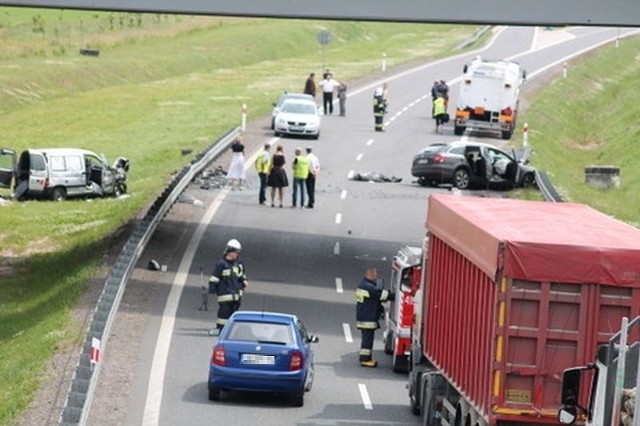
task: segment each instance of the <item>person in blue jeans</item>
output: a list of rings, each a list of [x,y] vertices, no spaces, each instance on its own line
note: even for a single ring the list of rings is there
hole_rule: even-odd
[[[306,156],[302,154],[302,148],[296,148],[295,153],[295,158],[292,163],[293,179],[292,208],[296,208],[298,192],[300,193],[300,207],[304,209],[304,203],[306,182],[309,172],[309,160]]]

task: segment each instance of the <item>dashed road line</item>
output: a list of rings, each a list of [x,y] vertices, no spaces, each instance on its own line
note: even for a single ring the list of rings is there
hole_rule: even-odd
[[[367,389],[366,385],[364,384],[358,384],[358,386],[361,398],[363,402],[364,408],[368,410],[372,410],[373,408]]]
[[[347,192],[348,194],[347,190],[342,190],[341,192],[340,199],[344,200],[345,198],[346,200]]]
[[[341,213],[337,213],[335,218],[335,222],[336,224],[340,224],[342,221],[342,215]]]
[[[343,283],[341,278],[340,277],[336,277],[335,279],[336,287],[336,292],[340,294],[343,293]]]
[[[340,253],[340,243],[338,242],[337,241],[334,245],[334,255],[339,255]]]
[[[356,156],[356,161],[360,161],[363,157],[363,154],[361,153]]]
[[[348,343],[353,343],[353,340],[350,328],[350,325],[347,323],[343,323],[343,330],[345,337],[345,341]]]

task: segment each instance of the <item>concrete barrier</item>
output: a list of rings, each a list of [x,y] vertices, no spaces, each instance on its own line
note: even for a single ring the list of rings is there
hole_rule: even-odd
[[[615,166],[608,165],[604,166],[598,166],[593,165],[585,167],[585,183],[589,184],[597,188],[602,189],[616,188],[620,186],[620,168]]]

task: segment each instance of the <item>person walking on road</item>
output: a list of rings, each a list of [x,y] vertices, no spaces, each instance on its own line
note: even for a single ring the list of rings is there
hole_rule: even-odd
[[[374,93],[373,100],[373,116],[374,114],[375,131],[384,131],[384,126],[383,124],[384,116],[386,113],[387,105],[386,100],[384,96],[384,91],[383,87],[377,87]]]
[[[241,245],[239,241],[235,239],[231,239],[227,243],[223,254],[223,258],[216,263],[209,281],[209,292],[216,294],[219,307],[214,328],[210,330],[209,335],[217,335],[227,323],[230,316],[240,308],[242,298],[244,291],[248,284],[243,262],[239,258],[241,249]]]
[[[292,163],[293,179],[292,208],[295,208],[297,203],[297,195],[300,194],[300,207],[304,209],[305,190],[306,182],[309,172],[309,159],[304,155],[302,155],[302,148],[295,148],[295,158]]]
[[[327,73],[324,79],[317,84],[322,88],[323,92],[323,105],[324,115],[329,115],[333,113],[333,95],[334,91],[340,84],[338,81],[334,80],[331,73]]]
[[[445,124],[447,120],[446,119],[447,110],[446,107],[446,102],[442,94],[440,92],[437,97],[433,102],[433,115],[436,122],[435,132],[438,133],[441,125]]]
[[[342,83],[338,86],[337,90],[337,94],[339,101],[339,113],[341,117],[347,116],[346,115],[346,108],[347,88],[346,84]]]
[[[307,208],[314,208],[315,202],[315,190],[316,180],[320,170],[320,163],[318,158],[312,151],[312,147],[310,146],[306,148],[306,156],[309,162],[309,173],[306,180],[306,185],[308,200]]]
[[[316,82],[314,81],[315,75],[315,73],[311,73],[307,79],[304,88],[303,93],[311,95],[315,100],[316,94]]]
[[[373,349],[375,332],[379,327],[379,320],[383,312],[382,302],[394,300],[394,294],[384,289],[378,287],[377,282],[378,275],[376,268],[367,268],[364,277],[358,286],[356,293],[356,326],[361,332],[361,345],[359,353],[359,361],[361,366],[366,367],[373,368],[377,367],[377,362],[373,358]]]
[[[276,191],[278,192],[279,206],[281,209],[283,206],[283,188],[288,186],[288,178],[284,166],[286,163],[284,152],[284,148],[280,145],[276,149],[276,151],[272,157],[271,162],[271,167],[267,184],[271,189],[271,207],[275,207],[275,201]]]
[[[257,171],[260,183],[259,194],[259,204],[263,206],[266,202],[266,192],[268,175],[270,170],[271,162],[269,153],[270,147],[268,143],[264,145],[263,149],[259,152],[254,164],[256,171]]]
[[[245,167],[245,160],[244,153],[245,147],[240,137],[237,137],[231,145],[232,157],[227,175],[226,176],[230,183],[231,189],[234,190],[238,189],[242,191],[244,182],[246,178]]]

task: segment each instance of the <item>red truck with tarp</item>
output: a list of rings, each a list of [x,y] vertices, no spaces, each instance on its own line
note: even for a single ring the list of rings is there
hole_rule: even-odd
[[[563,369],[593,361],[598,344],[606,343],[618,329],[622,317],[634,317],[640,314],[640,230],[581,204],[437,194],[429,197],[426,225],[428,242],[420,288],[415,297],[415,315],[411,346],[411,368],[408,385],[412,411],[421,416],[423,425],[445,424],[471,426],[557,423],[557,416],[561,403],[561,382]]]

